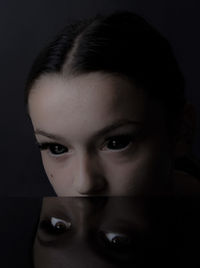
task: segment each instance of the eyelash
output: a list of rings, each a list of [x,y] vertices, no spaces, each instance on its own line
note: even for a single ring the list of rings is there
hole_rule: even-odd
[[[41,151],[48,150],[49,150],[51,154],[55,156],[63,154],[69,151],[68,150],[65,146],[64,146],[60,144],[53,142],[45,142],[43,143],[37,143],[38,146]],[[64,153],[62,149],[62,152],[61,153],[57,153],[57,154],[52,152],[51,150],[51,146],[59,146],[63,149],[64,149]],[[55,147],[54,148],[55,150]]]
[[[108,145],[109,142],[114,141],[120,142],[120,138],[122,143],[125,142],[125,146],[123,145],[122,144],[122,148],[118,149],[109,149],[108,147],[108,150],[117,151],[121,151],[127,149],[128,146],[129,148],[130,142],[131,144],[134,140],[134,136],[130,134],[120,134],[122,135],[117,135],[110,137],[106,138],[106,139],[102,148],[106,145]],[[102,149],[104,150],[106,149]]]
[[[69,230],[71,227],[71,223],[70,221],[66,221],[62,219],[54,217],[50,217],[49,219],[46,219],[40,222],[40,228],[44,231],[49,234],[57,235],[62,234]]]
[[[117,135],[106,138],[105,141],[101,147],[102,150],[105,151],[109,150],[114,151],[121,151],[126,150],[129,146],[134,140],[134,136],[130,134],[123,134],[121,135]],[[48,142],[40,143],[36,142],[37,145],[41,151],[45,150],[49,150],[50,151],[52,155],[61,155],[68,152],[69,150],[64,146],[58,143],[52,142]],[[114,144],[116,145],[117,142],[120,142],[120,138],[122,143],[125,142],[125,145],[122,145],[122,148],[116,149],[108,149],[110,148],[104,149],[104,148],[109,142],[114,141],[118,141]],[[52,153],[51,148],[51,146],[61,146],[62,150],[61,151],[63,152],[57,153]],[[126,144],[127,142],[127,146]],[[55,150],[55,147],[54,148]]]

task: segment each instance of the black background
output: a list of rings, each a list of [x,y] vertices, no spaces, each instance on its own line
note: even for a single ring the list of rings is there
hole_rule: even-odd
[[[80,1],[74,0],[70,1],[66,0],[39,0],[29,1],[21,0],[17,1],[13,0],[0,0],[0,53],[1,83],[0,97],[1,103],[0,107],[1,123],[1,182],[0,194],[6,196],[37,196],[50,195],[54,194],[52,189],[47,180],[41,164],[39,152],[35,146],[32,131],[32,127],[25,113],[24,105],[23,101],[24,87],[27,75],[33,60],[42,47],[46,45],[48,42],[65,24],[74,19],[83,18],[103,12],[110,12],[116,10],[128,10],[133,11],[143,16],[167,37],[171,44],[178,61],[185,76],[187,84],[187,90],[186,94],[188,98],[196,107],[197,115],[200,115],[200,90],[199,69],[200,55],[199,51],[200,45],[200,30],[199,1],[195,1],[133,0],[128,1],[124,0],[84,0]],[[200,144],[199,140],[200,134],[198,118],[196,141],[195,139],[194,152],[200,157]]]

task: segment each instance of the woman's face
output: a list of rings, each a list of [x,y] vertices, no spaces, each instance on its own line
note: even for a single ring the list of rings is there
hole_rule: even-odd
[[[163,191],[168,186],[171,169],[171,149],[166,128],[162,104],[147,97],[142,89],[137,88],[126,79],[121,77],[99,72],[93,72],[70,78],[59,74],[45,74],[36,81],[29,96],[29,111],[37,141],[40,145],[43,164],[47,175],[54,189],[58,196],[72,196],[105,195],[117,196],[121,195],[139,195]]]

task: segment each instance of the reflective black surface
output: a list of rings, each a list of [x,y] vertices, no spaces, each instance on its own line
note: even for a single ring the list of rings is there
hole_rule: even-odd
[[[153,267],[179,267],[180,265],[184,267],[198,267],[199,259],[199,220],[198,216],[199,200],[196,198],[181,198],[177,199],[169,198],[139,198],[117,197],[107,198],[103,197],[101,198],[44,198],[41,214],[34,245],[33,251],[34,267],[38,268],[43,267],[130,267],[146,267],[150,265]]]
[[[168,197],[141,198],[119,197],[80,198],[72,197],[65,198],[47,197],[43,199],[29,198],[1,198],[1,212],[0,229],[1,241],[0,254],[1,267],[33,267],[37,268],[68,267],[72,268],[99,267],[195,267],[200,267],[200,244],[200,221],[199,217],[200,201],[197,197],[178,198]]]

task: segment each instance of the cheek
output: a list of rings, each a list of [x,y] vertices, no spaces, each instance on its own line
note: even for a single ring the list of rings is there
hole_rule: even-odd
[[[45,153],[42,153],[42,160],[45,171],[48,178],[54,189],[58,195],[62,195],[63,190],[66,192],[63,194],[67,195],[68,193],[65,191],[69,191],[70,194],[70,189],[72,189],[73,180],[71,179],[73,178],[72,173],[66,162],[64,162],[60,163],[50,159]]]
[[[142,159],[137,159],[137,161],[133,160],[125,164],[125,163],[120,164],[116,165],[109,165],[109,167],[107,167],[107,179],[109,180],[109,184],[111,189],[111,191],[115,196],[115,194],[120,195],[126,195],[133,194],[141,192],[140,191],[141,186],[148,180],[148,163],[146,163],[145,159],[140,158]]]
[[[162,189],[166,182],[169,178],[170,164],[170,159],[169,155],[165,152],[159,151],[154,148],[150,146],[140,150],[133,156],[125,162],[118,162],[118,164],[109,162],[105,163],[106,171],[106,175],[109,182],[110,187],[113,194],[122,195],[139,194],[147,191],[151,189],[156,185]]]

